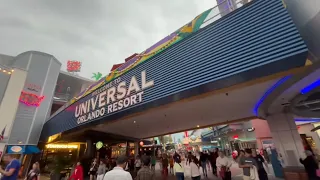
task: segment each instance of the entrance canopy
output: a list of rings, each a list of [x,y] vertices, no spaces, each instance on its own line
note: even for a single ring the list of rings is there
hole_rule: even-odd
[[[254,107],[270,86],[285,75],[290,74],[290,70],[304,66],[308,51],[295,26],[279,0],[255,0],[201,29],[211,11],[207,11],[151,48],[129,60],[111,73],[74,99],[65,109],[49,119],[43,127],[42,138],[47,138],[52,135],[63,132],[70,132],[87,129],[141,138],[182,130],[222,123],[230,121],[250,119],[255,117]]]

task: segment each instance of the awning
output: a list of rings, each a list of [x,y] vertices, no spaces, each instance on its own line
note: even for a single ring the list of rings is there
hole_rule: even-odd
[[[37,146],[33,145],[10,145],[8,146],[7,147],[7,154],[36,154],[41,152]]]
[[[36,154],[41,152],[39,148],[37,146],[29,145],[27,146],[26,147],[24,154]]]

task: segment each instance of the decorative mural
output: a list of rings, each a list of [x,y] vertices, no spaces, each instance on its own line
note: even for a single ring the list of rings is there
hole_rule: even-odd
[[[141,53],[134,56],[130,59],[114,70],[106,76],[90,86],[85,90],[72,99],[66,106],[68,106],[83,97],[89,94],[101,86],[111,81],[129,71],[134,68],[138,65],[148,60],[157,54],[160,53],[175,44],[187,37],[193,33],[197,32],[199,29],[203,28],[202,26],[212,10],[212,8],[199,15],[190,22],[168,36],[158,42],[146,50]]]

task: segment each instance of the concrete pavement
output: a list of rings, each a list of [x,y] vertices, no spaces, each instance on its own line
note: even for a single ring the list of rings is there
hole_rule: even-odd
[[[239,168],[237,163],[233,163],[232,167],[231,168],[232,180],[242,180],[242,169]],[[219,178],[213,175],[211,168],[209,169],[208,170],[208,177],[204,177],[202,173],[202,168],[200,168],[201,176],[202,176],[201,179],[208,180],[219,180],[222,178]],[[185,164],[185,162],[183,162],[182,165],[183,165],[185,170],[185,174],[186,180],[191,180],[190,171],[190,166]],[[162,180],[164,179],[161,174],[159,165],[157,163],[156,168],[156,179],[158,180]],[[275,178],[273,174],[273,170],[271,165],[269,165],[269,180],[280,180],[279,178]],[[173,180],[176,178],[172,175],[174,174],[169,174],[167,180]]]
[[[242,180],[242,169],[239,168],[237,163],[233,163],[232,168],[231,166],[232,180]],[[168,174],[170,175],[166,178],[164,178],[161,174],[159,163],[157,163],[156,166],[156,180],[174,180],[176,179],[173,174]],[[200,168],[201,176],[202,176],[201,179],[206,180],[219,180],[222,178],[219,178],[213,175],[211,168],[209,169],[208,170],[208,177],[204,177],[202,173],[202,168]],[[190,167],[188,164],[187,166],[185,162],[182,162],[183,167],[184,165],[185,173],[185,180],[191,180],[190,171]],[[269,165],[269,180],[280,180],[279,178],[275,178],[273,174],[273,170],[271,165]],[[41,176],[41,180],[49,180],[50,178],[45,176]]]

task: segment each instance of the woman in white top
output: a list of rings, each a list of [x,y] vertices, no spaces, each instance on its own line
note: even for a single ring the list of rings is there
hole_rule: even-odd
[[[178,180],[184,180],[184,168],[181,163],[181,160],[178,156],[175,160],[174,167],[173,166],[174,173],[177,179]]]
[[[198,164],[200,164],[196,161],[198,161],[195,156],[192,156],[190,166],[190,172],[192,180],[200,180],[201,178],[200,171],[199,167],[200,168]]]
[[[231,173],[230,168],[232,165],[232,161],[227,157],[225,157],[224,153],[221,151],[219,151],[219,156],[216,160],[216,164],[218,173],[220,177],[224,180],[228,180],[231,179]]]
[[[139,155],[138,154],[135,161],[135,165],[136,171],[137,172],[141,169],[142,163]]]

